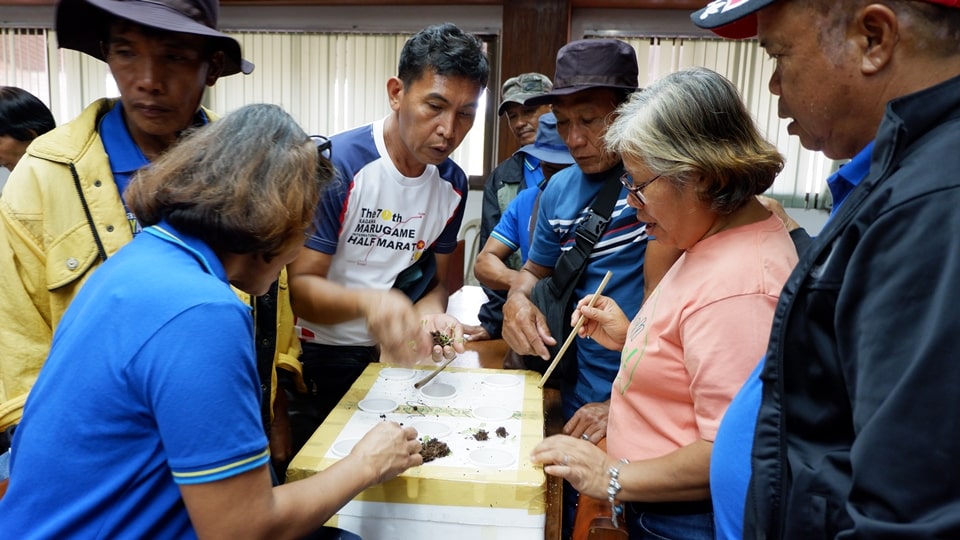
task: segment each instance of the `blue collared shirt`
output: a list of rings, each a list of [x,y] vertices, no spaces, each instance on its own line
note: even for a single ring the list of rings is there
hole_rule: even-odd
[[[834,203],[831,212],[831,217],[836,214],[838,209],[855,187],[865,179],[869,171],[874,143],[872,140],[867,146],[858,153],[847,163],[842,166],[826,180],[832,195]]]
[[[122,198],[125,189],[136,171],[150,163],[131,136],[124,121],[121,102],[117,101],[113,108],[101,119],[98,131],[105,147],[116,186]]]
[[[544,175],[541,166],[540,160],[537,158],[528,154],[524,154],[524,182],[520,189],[536,186],[539,186],[544,179]]]
[[[101,118],[98,131],[106,151],[115,183],[126,211],[128,221],[133,234],[138,234],[141,230],[138,221],[126,205],[123,195],[124,191],[137,171],[150,163],[149,159],[145,156],[132,137],[124,120],[121,102],[118,100],[110,111]],[[203,111],[199,110],[194,121],[200,125],[206,125],[209,120]]]

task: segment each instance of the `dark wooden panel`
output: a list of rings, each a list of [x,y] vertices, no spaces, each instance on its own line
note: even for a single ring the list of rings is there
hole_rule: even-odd
[[[576,8],[618,8],[641,9],[680,9],[694,11],[706,6],[710,0],[571,0],[571,7]]]
[[[556,53],[569,39],[571,9],[569,0],[511,0],[504,3],[502,36],[500,46],[501,53],[500,80],[495,84],[491,81],[490,88],[499,92],[503,81],[520,73],[535,71],[547,74],[552,80],[554,73]],[[501,118],[498,141],[497,162],[501,161],[514,152],[518,146],[505,122]]]

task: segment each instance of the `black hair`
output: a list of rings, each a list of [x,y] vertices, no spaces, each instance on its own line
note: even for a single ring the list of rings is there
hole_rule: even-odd
[[[54,118],[48,107],[36,97],[27,91],[17,87],[7,86],[0,86],[0,136],[8,135],[19,141],[28,142],[41,135],[51,130],[56,126]]]
[[[433,71],[438,75],[446,77],[461,77],[478,82],[481,87],[486,88],[489,76],[489,65],[480,39],[473,35],[464,32],[451,22],[427,26],[408,40],[401,51],[398,69],[398,76],[406,87],[421,78],[428,69]]]

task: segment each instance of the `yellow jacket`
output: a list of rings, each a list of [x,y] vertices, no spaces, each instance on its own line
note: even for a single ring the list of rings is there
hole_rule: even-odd
[[[34,140],[8,179],[0,199],[0,431],[20,421],[25,400],[48,353],[53,333],[65,310],[92,270],[133,238],[101,138],[96,130],[99,121],[115,103],[116,99],[101,99],[88,106],[77,118]],[[288,368],[299,374],[299,345],[295,336],[285,273],[278,300],[278,335],[275,365]],[[90,336],[90,347],[110,347],[111,336]],[[212,121],[217,117],[209,111],[204,111]]]

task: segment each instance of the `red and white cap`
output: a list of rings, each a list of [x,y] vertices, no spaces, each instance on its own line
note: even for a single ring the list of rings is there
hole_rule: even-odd
[[[756,12],[778,1],[779,0],[713,0],[705,7],[691,14],[691,20],[697,26],[709,30],[722,37],[734,39],[743,39],[756,36],[757,32]],[[918,0],[956,8],[960,8],[960,0]]]

